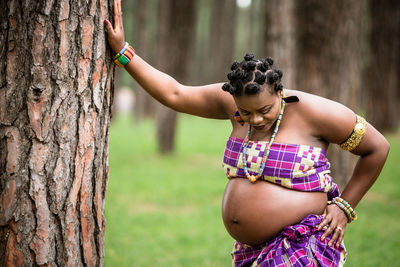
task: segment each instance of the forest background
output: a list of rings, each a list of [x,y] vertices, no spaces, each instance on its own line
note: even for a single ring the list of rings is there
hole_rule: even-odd
[[[400,243],[396,237],[400,232],[397,222],[400,218],[398,207],[400,203],[399,168],[395,165],[400,159],[399,113],[400,6],[398,1],[354,1],[284,0],[221,1],[201,0],[194,1],[176,0],[125,0],[123,4],[125,35],[140,56],[159,69],[164,71],[183,83],[197,85],[225,81],[231,63],[235,60],[240,61],[246,52],[252,52],[259,58],[270,56],[284,73],[283,83],[285,88],[292,88],[318,94],[343,103],[364,116],[389,139],[392,149],[384,171],[374,186],[357,208],[361,217],[346,230],[346,244],[349,251],[348,266],[400,266],[400,258],[395,252]],[[229,122],[207,120],[180,115],[156,103],[123,71],[117,70],[116,108],[110,135],[110,177],[106,209],[107,226],[105,263],[109,266],[229,266],[232,240],[224,229],[220,215],[221,198],[226,180],[220,168],[224,144],[229,133]],[[343,189],[356,159],[349,154],[332,147],[329,152],[335,180]],[[131,96],[134,104],[122,107]]]

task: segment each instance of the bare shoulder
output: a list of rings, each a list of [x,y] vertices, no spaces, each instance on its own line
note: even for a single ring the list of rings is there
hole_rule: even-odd
[[[308,127],[312,135],[316,137],[324,140],[330,143],[341,143],[346,140],[353,130],[356,119],[356,114],[351,109],[340,103],[323,97],[308,93],[295,90],[285,90],[287,95],[297,95],[300,101],[296,104],[296,112]]]

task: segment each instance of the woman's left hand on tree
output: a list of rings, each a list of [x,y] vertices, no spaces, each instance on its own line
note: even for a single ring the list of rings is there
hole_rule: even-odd
[[[117,53],[124,47],[125,43],[123,21],[121,4],[121,0],[115,0],[114,3],[114,28],[110,21],[106,20],[104,21],[106,30],[108,35],[108,40],[109,44],[115,53]]]

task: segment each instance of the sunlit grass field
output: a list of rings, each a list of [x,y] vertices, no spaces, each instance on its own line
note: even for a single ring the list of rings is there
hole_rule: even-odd
[[[233,240],[224,229],[221,217],[221,203],[225,185],[227,181],[221,166],[225,142],[230,133],[230,123],[225,121],[209,120],[183,115],[179,116],[175,153],[168,156],[160,156],[157,152],[154,123],[147,121],[134,125],[133,118],[124,115],[114,118],[110,131],[110,150],[109,154],[110,176],[106,200],[105,214],[107,222],[106,227],[105,266],[231,266],[230,252],[232,248]],[[380,177],[371,190],[357,207],[359,219],[348,226],[346,230],[345,243],[349,253],[346,266],[400,266],[400,135],[388,137],[391,144],[391,150],[388,161]]]

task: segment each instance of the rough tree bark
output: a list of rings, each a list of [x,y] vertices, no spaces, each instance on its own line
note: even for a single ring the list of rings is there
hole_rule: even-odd
[[[364,100],[367,108],[367,116],[370,123],[380,130],[385,131],[397,131],[400,121],[400,108],[399,108],[400,94],[400,2],[396,0],[388,0],[384,1],[370,0],[368,10],[370,27],[368,37],[368,52],[367,66],[364,74],[363,87],[367,93]]]
[[[296,2],[295,11],[296,24],[298,28],[296,51],[296,87],[301,90],[317,94],[342,103],[359,113],[359,108],[361,100],[361,43],[362,39],[361,28],[361,20],[364,9],[364,5],[361,1],[343,0],[332,1],[306,0]],[[350,153],[338,150],[338,146],[331,146],[329,150],[329,158],[332,164],[332,171],[336,182],[343,188],[350,176],[356,160]]]
[[[161,70],[167,73],[180,82],[185,83],[189,74],[189,61],[195,33],[194,29],[195,21],[195,11],[196,1],[178,0],[164,0],[159,1],[158,42],[158,58],[156,66]],[[157,133],[159,148],[161,153],[168,153],[173,151],[174,147],[175,132],[176,126],[176,112],[170,109],[160,105],[157,114]]]
[[[0,140],[0,266],[34,266],[38,265],[61,266],[103,266],[105,225],[104,216],[105,193],[108,179],[108,134],[113,86],[113,67],[110,54],[106,50],[106,40],[102,21],[107,18],[111,1],[73,1],[69,0],[23,1],[1,1],[0,25],[1,29],[0,44]]]

